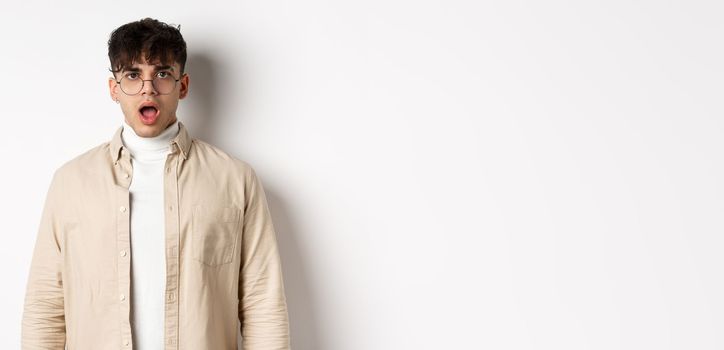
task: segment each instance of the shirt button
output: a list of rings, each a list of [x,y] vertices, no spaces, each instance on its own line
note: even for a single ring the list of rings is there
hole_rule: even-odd
[[[126,250],[122,250],[120,253],[121,256],[124,257],[128,254],[127,253]]]
[[[129,345],[129,341],[127,340],[124,341],[124,346],[128,346]]]
[[[169,293],[168,295],[168,299],[169,301],[173,301],[175,296],[173,293]]]
[[[170,167],[167,167],[166,170],[168,172],[170,172]]]
[[[120,209],[121,212],[125,212],[126,210],[125,206],[121,206]]]
[[[126,295],[122,294],[120,296],[120,300],[123,301],[124,301],[126,297],[124,296]]]
[[[169,211],[172,211],[173,210],[173,206],[169,206]]]
[[[123,177],[124,175],[124,178],[128,179],[126,178],[129,178],[129,174],[128,173],[124,173]]]

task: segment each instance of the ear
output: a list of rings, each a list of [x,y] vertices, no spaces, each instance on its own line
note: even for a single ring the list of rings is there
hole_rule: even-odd
[[[109,90],[110,96],[114,101],[118,101],[117,83],[115,79],[113,77],[109,77],[108,82],[109,86]]]
[[[184,73],[179,81],[180,85],[181,83],[179,95],[179,99],[183,99],[188,95],[188,91],[190,79],[188,74]]]

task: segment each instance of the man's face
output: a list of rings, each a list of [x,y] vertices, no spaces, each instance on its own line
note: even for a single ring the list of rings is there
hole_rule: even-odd
[[[151,65],[146,63],[145,59],[141,58],[142,62],[134,64],[130,69],[115,73],[115,77],[109,78],[110,95],[114,100],[118,100],[124,115],[126,123],[132,127],[136,134],[142,137],[153,137],[158,135],[177,120],[176,113],[179,100],[185,98],[188,92],[189,76],[185,73],[179,78],[180,72],[180,65],[175,62],[172,66],[158,63]],[[122,78],[127,79],[146,80],[141,91],[134,95],[127,95],[116,81],[121,81]],[[180,79],[169,93],[161,94],[150,81],[156,77],[168,77],[172,79]],[[142,108],[150,104],[157,109],[151,108]]]

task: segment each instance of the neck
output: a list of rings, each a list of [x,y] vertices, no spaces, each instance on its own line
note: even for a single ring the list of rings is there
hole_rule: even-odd
[[[171,142],[178,132],[179,131],[178,120],[171,124],[158,135],[153,137],[144,137],[137,135],[131,126],[124,120],[123,123],[123,127],[121,135],[124,146],[128,148],[130,152],[133,156],[156,154],[164,154],[169,151]]]

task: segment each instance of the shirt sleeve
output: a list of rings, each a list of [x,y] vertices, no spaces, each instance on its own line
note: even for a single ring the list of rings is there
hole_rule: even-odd
[[[239,318],[241,325],[242,342],[244,350],[290,350],[289,324],[280,257],[275,232],[262,183],[250,166],[245,183],[245,201],[242,230],[241,258],[239,284]]]
[[[47,192],[36,237],[25,295],[21,329],[21,349],[26,350],[38,350],[43,349],[61,350],[65,348],[66,336],[63,285],[62,270],[63,266],[62,247],[62,227],[63,223],[59,218],[58,211],[61,207],[62,193],[62,187],[59,182],[58,170],[53,175],[50,186]]]

